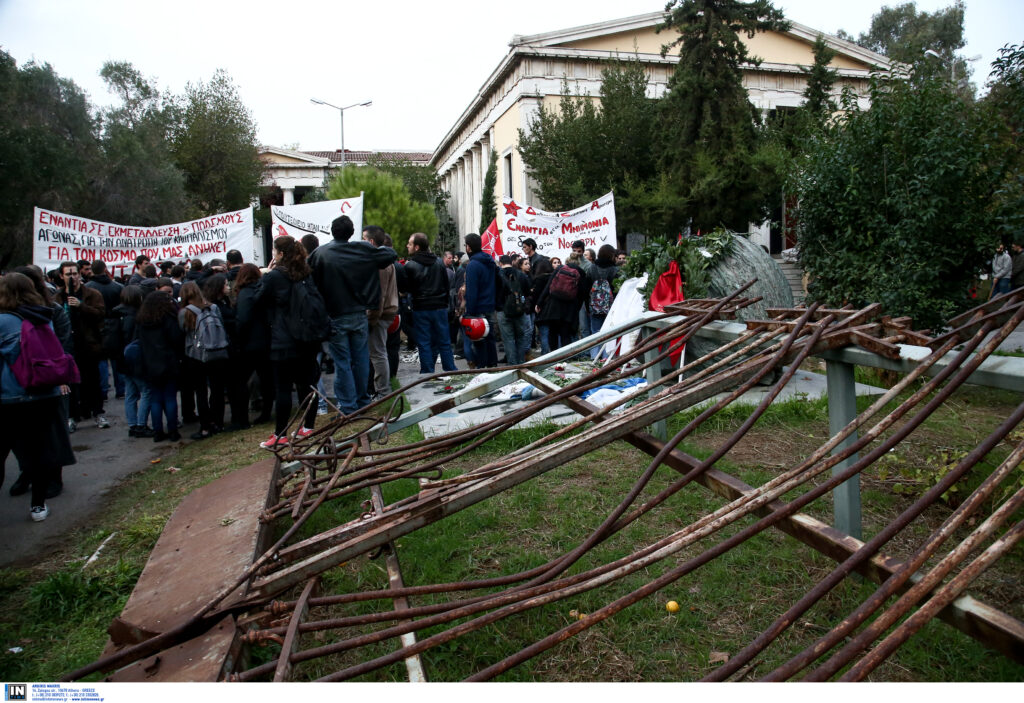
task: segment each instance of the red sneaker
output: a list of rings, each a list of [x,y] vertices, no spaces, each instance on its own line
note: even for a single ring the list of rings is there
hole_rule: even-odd
[[[279,437],[272,433],[268,439],[260,444],[260,447],[268,449],[275,449],[276,447],[288,445],[288,438],[285,436]]]
[[[303,439],[309,436],[314,433],[315,429],[308,429],[302,426],[296,433],[296,439]]]

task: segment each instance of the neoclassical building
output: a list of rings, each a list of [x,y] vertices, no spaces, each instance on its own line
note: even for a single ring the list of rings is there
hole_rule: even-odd
[[[263,185],[269,189],[264,205],[290,205],[301,201],[302,195],[309,190],[323,186],[325,178],[330,170],[341,167],[341,151],[296,151],[284,148],[264,145],[260,148],[259,156],[266,166]],[[431,156],[430,152],[364,151],[345,150],[345,165],[366,165],[372,156],[388,159],[402,159],[418,165],[428,165]]]
[[[598,96],[603,62],[614,57],[637,58],[646,66],[649,98],[662,96],[679,56],[660,57],[661,46],[671,41],[671,34],[655,32],[665,13],[656,12],[530,36],[514,36],[508,53],[490,75],[471,102],[438,145],[430,161],[442,180],[442,187],[451,193],[450,208],[461,236],[476,229],[480,220],[483,181],[492,147],[498,154],[498,177],[494,196],[499,212],[503,195],[510,195],[521,203],[544,207],[533,195],[531,182],[517,149],[518,129],[527,130],[542,106],[556,109],[563,93],[563,81],[568,80],[571,91]],[[837,54],[830,65],[839,73],[834,89],[837,98],[846,86],[855,91],[866,105],[867,83],[871,70],[890,68],[886,57],[793,21],[789,31],[758,33],[746,43],[751,54],[762,59],[760,66],[745,65],[743,80],[753,104],[765,112],[800,106],[806,81],[800,67],[813,64],[812,44],[820,33]],[[784,238],[766,226],[755,230],[754,239],[775,251],[784,247]]]

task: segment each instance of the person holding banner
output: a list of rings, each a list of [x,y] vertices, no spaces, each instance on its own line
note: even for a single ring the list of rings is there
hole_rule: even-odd
[[[348,216],[342,215],[332,222],[333,241],[318,248],[310,258],[313,280],[323,296],[330,319],[329,351],[335,363],[335,394],[339,410],[347,416],[370,403],[367,387],[370,367],[368,343],[368,324],[367,311],[379,305],[381,293],[378,271],[393,264],[398,258],[393,249],[376,247],[362,240],[350,241],[355,226]]]

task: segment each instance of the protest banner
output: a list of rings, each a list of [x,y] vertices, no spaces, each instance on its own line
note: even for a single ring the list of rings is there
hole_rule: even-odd
[[[346,215],[352,220],[354,227],[354,238],[360,238],[362,230],[363,194],[358,197],[338,200],[333,200],[286,206],[272,206],[271,210],[273,238],[287,234],[299,240],[307,234],[316,234],[321,245],[333,241],[331,226],[332,221],[342,215]]]
[[[499,220],[502,226],[501,240],[504,252],[520,252],[523,240],[531,238],[537,242],[537,251],[547,257],[558,256],[564,262],[571,251],[571,243],[576,240],[582,240],[586,248],[597,250],[605,243],[617,248],[614,194],[610,192],[594,201],[567,212],[549,212],[518,204],[510,197],[503,198],[504,214]]]
[[[116,276],[132,272],[137,255],[146,255],[154,262],[200,259],[204,263],[216,258],[224,259],[230,249],[239,249],[246,261],[253,261],[255,244],[252,208],[219,214],[183,223],[148,227],[113,224],[48,210],[36,207],[34,211],[33,232],[33,263],[46,270],[58,267],[61,262],[83,259],[104,261],[111,275]]]

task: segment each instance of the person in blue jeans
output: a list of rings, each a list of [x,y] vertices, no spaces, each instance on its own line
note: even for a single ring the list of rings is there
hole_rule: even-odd
[[[330,332],[328,338],[328,349],[335,363],[335,396],[340,411],[348,416],[371,401],[367,392],[370,364],[369,358],[367,310],[378,307],[381,295],[378,270],[393,264],[397,259],[396,251],[387,247],[377,247],[363,240],[350,240],[354,231],[354,225],[349,217],[342,215],[332,222],[333,241],[318,248],[308,259],[314,282],[322,294],[330,320]]]
[[[456,371],[448,323],[448,314],[450,283],[448,272],[441,258],[431,252],[427,235],[415,232],[409,239],[407,249],[410,257],[404,266],[399,289],[411,294],[414,314],[414,333],[419,354],[421,375],[435,373],[437,357],[440,357],[443,371]]]
[[[497,322],[495,312],[504,302],[504,289],[499,279],[500,275],[498,266],[490,255],[482,251],[482,243],[480,234],[467,234],[464,241],[470,258],[466,275],[466,317],[485,317],[489,323],[489,331],[484,338],[473,343],[473,354],[478,368],[494,368],[498,364],[496,338]]]

